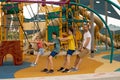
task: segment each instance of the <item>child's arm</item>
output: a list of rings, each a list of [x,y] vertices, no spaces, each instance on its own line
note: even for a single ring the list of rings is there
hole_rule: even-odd
[[[48,46],[56,44],[53,42],[48,42],[44,41],[44,45],[45,44]]]
[[[38,43],[38,41],[30,41],[28,42],[34,43]]]
[[[64,38],[59,38],[61,37],[57,38],[61,41],[66,41],[70,39],[68,37]]]

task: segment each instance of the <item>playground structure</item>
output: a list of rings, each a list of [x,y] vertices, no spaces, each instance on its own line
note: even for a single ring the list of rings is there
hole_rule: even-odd
[[[76,32],[75,38],[76,42],[79,42],[81,40],[82,36],[82,35],[79,30],[79,29],[82,25],[85,22],[89,22],[90,20],[90,12],[84,8],[82,7],[78,4],[76,3],[81,3],[77,0],[63,1],[57,2],[47,1],[41,0],[43,1],[39,1],[45,9],[46,15],[45,15],[46,20],[45,21],[46,26],[42,31],[38,28],[40,28],[38,22],[34,22],[37,26],[37,28],[39,31],[36,36],[38,35],[44,37],[44,38],[46,41],[50,41],[51,39],[51,35],[53,31],[57,32],[58,36],[63,37],[68,35],[65,35],[69,27],[71,27],[75,28],[75,32]],[[9,3],[4,2],[0,3],[5,6],[6,6],[5,9],[1,10],[1,19],[0,36],[0,40],[2,45],[3,41],[8,41],[9,43],[9,40],[7,40],[7,31],[6,27],[8,23],[7,18],[10,14],[14,14],[14,16],[17,16],[16,25],[18,20],[18,22],[20,22],[18,26],[21,26],[18,28],[19,32],[19,40],[17,41],[20,41],[20,49],[15,49],[22,53],[19,54],[22,54],[23,46],[24,34],[29,44],[30,44],[26,34],[24,31],[24,28],[23,23],[24,25],[23,16],[23,3],[14,4],[11,2],[27,2],[29,3],[33,2],[37,3],[37,1],[33,0],[35,1],[15,0],[7,0],[8,2]],[[112,48],[119,48],[120,46],[120,45],[113,41],[112,42],[112,38],[109,38],[108,37],[106,41],[106,37],[99,33],[99,31],[103,26],[103,22],[98,16],[94,15],[94,21],[96,24],[95,31],[96,36],[98,36],[98,38],[104,42],[108,41],[108,46],[109,44]],[[51,12],[48,9],[46,4],[48,3],[49,4],[55,4],[64,5],[57,8]],[[78,46],[78,43],[75,44]],[[113,54],[112,50],[111,53]],[[9,5],[10,3],[12,5]],[[5,56],[4,54],[3,58]],[[108,1],[110,0],[105,0]],[[16,8],[18,9],[13,9]],[[4,16],[3,14],[4,11]],[[21,58],[22,60],[22,55]],[[8,5],[6,5],[7,3]],[[11,13],[10,11],[11,9]],[[56,9],[56,13],[55,11]],[[2,19],[3,17],[3,21]],[[111,33],[110,36],[111,37]],[[113,46],[114,43],[114,47]],[[9,53],[11,53],[10,51]],[[82,16],[79,16],[80,15]],[[109,29],[108,30],[109,32]]]
[[[14,64],[15,65],[21,65],[23,63],[22,59],[23,61],[22,57],[23,59],[22,54],[22,50],[20,48],[20,41],[3,41],[0,46],[0,67],[3,63],[4,58],[3,60],[4,56],[5,56],[9,53],[10,54],[13,56]],[[17,45],[17,46],[16,47],[16,45]]]

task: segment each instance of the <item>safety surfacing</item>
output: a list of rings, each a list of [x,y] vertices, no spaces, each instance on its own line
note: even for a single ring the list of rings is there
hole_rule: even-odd
[[[64,55],[60,55],[55,58],[53,58],[54,64],[54,68],[55,72],[51,74],[49,74],[41,72],[41,70],[45,67],[47,58],[48,56],[44,55],[46,56],[40,56],[39,61],[39,62],[35,67],[31,67],[30,65],[35,59],[36,55],[25,55],[24,58],[24,63],[22,65],[18,66],[14,66],[12,61],[10,62],[4,62],[3,66],[0,67],[0,79],[6,79],[11,80],[9,79],[17,80],[15,79],[26,80],[62,80],[58,78],[60,77],[67,78],[64,80],[68,80],[69,77],[69,79],[70,80],[78,80],[77,78],[80,77],[79,79],[83,80],[84,79],[83,76],[84,77],[87,79],[85,80],[89,79],[91,78],[88,78],[91,77],[92,80],[94,74],[94,77],[96,77],[98,76],[98,78],[95,78],[99,80],[99,75],[101,77],[102,75],[102,77],[106,75],[106,76],[112,74],[117,74],[115,75],[119,74],[120,70],[119,72],[120,66],[120,61],[113,60],[113,63],[111,63],[110,64],[109,59],[104,59],[103,57],[108,55],[111,52],[103,52],[99,54],[95,54],[95,57],[93,58],[89,57],[91,56],[86,56],[83,60],[83,61],[80,66],[79,69],[79,71],[75,72],[64,73],[58,72],[57,73],[57,69],[59,69],[62,65],[64,61],[64,57],[65,57]],[[76,56],[77,55],[73,55],[71,58],[71,64],[70,66],[72,67],[74,63]],[[111,76],[116,78],[120,76]],[[105,77],[105,80],[107,80],[108,77]],[[72,77],[72,76],[76,76],[74,77]],[[71,77],[70,79],[70,75]],[[103,78],[102,80],[104,80]],[[89,75],[92,75],[90,76]]]

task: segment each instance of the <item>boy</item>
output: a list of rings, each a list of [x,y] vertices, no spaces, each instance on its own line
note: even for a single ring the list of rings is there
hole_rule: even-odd
[[[53,66],[53,62],[52,58],[54,57],[59,53],[60,49],[60,42],[58,38],[57,39],[57,35],[54,31],[52,34],[52,38],[53,38],[52,42],[44,42],[47,46],[54,45],[54,49],[53,50],[48,57],[46,66],[42,71],[42,72],[53,73],[54,71]],[[48,66],[50,65],[50,70],[48,70]]]
[[[72,28],[69,28],[68,32],[69,36],[64,38],[59,38],[61,42],[62,41],[68,41],[68,49],[67,53],[65,57],[65,60],[63,66],[57,71],[62,71],[64,73],[65,72],[69,72],[70,60],[70,59],[72,55],[75,51],[75,43],[74,39],[73,30]]]

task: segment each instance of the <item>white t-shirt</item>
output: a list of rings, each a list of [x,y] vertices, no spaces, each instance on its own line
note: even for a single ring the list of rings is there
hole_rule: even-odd
[[[90,39],[90,41],[86,47],[87,49],[91,50],[91,35],[89,31],[88,31],[84,33],[83,40],[83,48],[87,38],[89,37]]]

